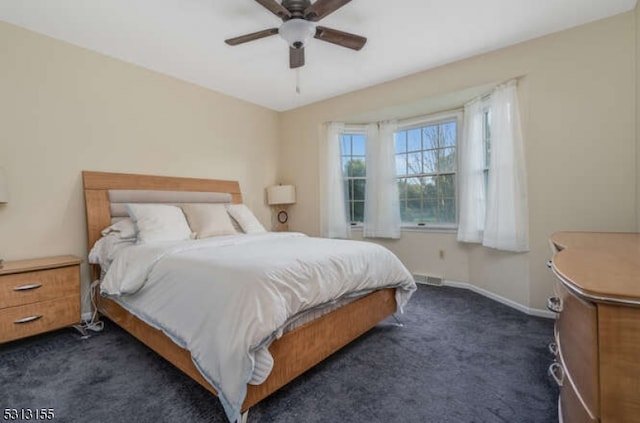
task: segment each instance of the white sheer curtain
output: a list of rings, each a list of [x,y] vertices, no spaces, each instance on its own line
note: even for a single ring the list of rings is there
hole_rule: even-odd
[[[485,226],[483,238],[483,245],[503,250],[520,252],[529,250],[527,183],[523,141],[520,121],[516,82],[511,81],[506,84],[498,87],[492,94],[490,100],[491,114],[491,145],[490,168],[488,182],[488,197]]]
[[[367,237],[399,239],[401,234],[401,220],[399,204],[398,187],[396,176],[395,151],[395,145],[394,134],[397,129],[397,121],[386,121],[375,124],[368,124],[367,129],[366,152],[366,171],[367,179],[365,191],[365,202],[363,235]]]
[[[331,122],[322,126],[320,138],[319,161],[320,176],[321,234],[326,237],[333,238],[350,238],[350,226],[347,220],[346,205],[340,147],[340,135],[344,129],[344,124],[339,122]]]
[[[491,115],[490,132],[490,155],[487,187],[484,180],[483,108],[479,100],[473,101],[465,106],[463,137],[459,148],[460,160],[459,178],[460,199],[458,240],[466,242],[480,242],[485,246],[508,251],[521,252],[529,250],[527,185],[526,178],[526,165],[524,157],[524,147],[520,122],[516,80],[495,88],[488,101]]]
[[[458,184],[459,188],[459,222],[457,240],[464,242],[481,242],[485,223],[485,210],[486,204],[485,191],[483,129],[483,106],[481,100],[475,100],[465,105],[463,131],[458,150],[459,158]]]

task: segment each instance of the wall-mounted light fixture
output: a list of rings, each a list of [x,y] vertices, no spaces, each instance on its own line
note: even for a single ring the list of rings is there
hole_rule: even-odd
[[[275,186],[267,187],[267,203],[272,206],[278,206],[277,219],[278,224],[273,228],[277,231],[284,231],[288,230],[288,214],[286,208],[286,206],[296,203],[296,197],[295,186],[291,185],[279,185]]]

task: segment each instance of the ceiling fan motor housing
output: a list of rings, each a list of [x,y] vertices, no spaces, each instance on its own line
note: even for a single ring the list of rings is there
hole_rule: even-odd
[[[293,18],[303,18],[305,10],[311,5],[311,0],[282,0],[282,6],[288,10],[291,14]]]

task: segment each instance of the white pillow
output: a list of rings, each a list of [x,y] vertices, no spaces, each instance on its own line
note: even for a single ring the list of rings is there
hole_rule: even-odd
[[[198,239],[216,236],[228,235],[232,235],[237,233],[227,212],[225,204],[184,204],[182,208],[191,229],[195,234]]]
[[[265,229],[255,216],[247,206],[243,204],[233,204],[229,205],[227,209],[229,214],[236,220],[244,232],[248,234],[257,233],[263,233],[267,232]]]
[[[122,239],[129,239],[136,238],[136,228],[134,223],[132,219],[127,217],[119,220],[101,231],[102,236],[114,235]]]
[[[159,204],[126,204],[126,208],[132,220],[135,222],[137,230],[137,242],[141,244],[158,242],[163,241],[174,241],[191,239],[192,235],[191,230],[181,209],[175,206]]]

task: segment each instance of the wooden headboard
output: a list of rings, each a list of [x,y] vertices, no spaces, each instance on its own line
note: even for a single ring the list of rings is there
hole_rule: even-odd
[[[111,224],[111,210],[109,196],[109,190],[135,190],[180,191],[223,193],[231,194],[231,203],[242,203],[242,198],[239,183],[235,181],[174,177],[147,175],[82,171],[87,222],[88,245],[90,249],[101,236],[101,231]]]

